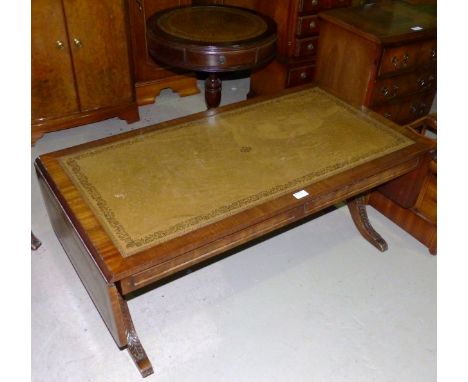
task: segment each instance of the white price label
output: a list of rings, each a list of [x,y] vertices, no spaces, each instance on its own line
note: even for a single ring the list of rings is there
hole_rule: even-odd
[[[293,195],[296,199],[300,199],[310,194],[306,191],[304,190],[300,190],[302,191],[299,191],[293,194]]]

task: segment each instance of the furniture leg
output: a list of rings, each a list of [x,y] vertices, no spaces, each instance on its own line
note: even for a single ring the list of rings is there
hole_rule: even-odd
[[[367,194],[365,195],[360,195],[354,198],[347,201],[347,205],[351,214],[352,219],[358,230],[364,238],[382,252],[386,251],[388,248],[386,241],[377,233],[371,225],[368,218],[366,207],[367,202],[369,195]]]
[[[222,83],[221,80],[216,73],[209,73],[209,74],[205,81],[205,99],[208,109],[215,108],[219,106],[221,98]]]
[[[33,250],[37,250],[41,245],[42,244],[40,240],[31,232],[31,249]]]
[[[143,378],[154,373],[153,369],[150,361],[141,343],[134,327],[128,307],[127,303],[120,294],[121,293],[116,293],[119,305],[121,316],[123,322],[127,345],[126,343],[127,349],[131,357]]]

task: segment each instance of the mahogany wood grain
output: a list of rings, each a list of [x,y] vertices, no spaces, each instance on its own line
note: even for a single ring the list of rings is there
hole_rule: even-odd
[[[424,7],[408,4],[400,0],[393,1],[381,1],[361,6],[337,9],[320,13],[320,42],[317,55],[316,80],[321,86],[333,94],[356,106],[363,105],[369,107],[393,121],[402,124],[409,123],[428,113],[432,104],[436,89],[436,72],[437,52],[436,29],[437,22],[435,6]]]
[[[62,9],[61,0],[36,0],[31,3],[31,11],[33,16],[31,20],[31,56],[32,72],[31,95],[31,109],[33,121],[45,118],[51,118],[79,112],[79,101],[76,89],[72,62],[71,58],[65,19]]]
[[[190,0],[128,0],[128,12],[130,24],[130,31],[132,43],[132,55],[135,79],[136,96],[138,105],[143,105],[155,102],[156,98],[163,89],[169,88],[178,93],[181,97],[198,93],[197,80],[195,76],[189,72],[165,65],[157,62],[149,55],[146,36],[147,19],[153,14],[164,9],[183,6],[191,4]]]
[[[96,2],[88,0],[83,1],[65,0],[37,0],[32,3],[32,138],[33,143],[45,133],[117,116],[125,119],[130,123],[139,119],[134,90],[128,38],[128,22],[124,0],[115,1],[107,0]]]
[[[437,169],[436,154],[434,151],[426,157],[424,165],[418,175],[419,176],[418,183],[422,185],[418,188],[419,192],[416,196],[416,200],[406,208],[402,203],[397,203],[410,187],[404,180],[397,179],[376,189],[370,196],[369,204],[386,216],[422,243],[428,247],[430,253],[435,255],[437,251]],[[420,134],[428,140],[435,140],[425,135],[426,129],[436,134],[437,128],[436,115],[432,114],[412,123],[408,127]]]
[[[157,247],[142,252],[137,255],[123,258],[113,244],[56,159],[67,153],[71,153],[84,148],[93,147],[143,133],[143,129],[133,131],[75,147],[55,152],[39,158],[36,163],[57,194],[66,195],[63,204],[69,215],[77,219],[76,224],[82,226],[82,231],[90,233],[89,238],[95,250],[91,253],[106,276],[106,281],[113,282],[150,267],[154,266],[213,241],[217,237],[228,235],[270,218],[281,212],[302,204],[305,200],[293,202],[286,196],[233,216],[185,235],[182,240],[171,240],[163,243]],[[331,203],[339,201],[332,196],[337,194],[339,198],[346,199],[346,193],[350,191],[353,195],[379,185],[379,176],[382,183],[408,172],[416,167],[422,154],[428,151],[427,143],[406,129],[400,128],[401,133],[416,139],[416,144],[366,164],[358,166],[340,175],[329,178],[325,181],[316,183],[305,189],[314,195],[314,200],[330,199]],[[144,132],[163,128],[202,118],[253,103],[256,100],[247,100],[239,103],[165,122],[145,129]],[[386,122],[384,118],[369,111],[373,117]],[[271,98],[271,96],[258,97],[259,100]],[[403,166],[399,171],[397,166]]]
[[[215,108],[220,105],[221,93],[221,81],[217,73],[248,70],[252,70],[265,64],[274,57],[277,36],[275,23],[272,19],[260,13],[239,7],[198,5],[183,7],[160,11],[152,15],[147,22],[147,42],[150,55],[156,60],[178,68],[210,73],[205,82],[205,98],[208,108]],[[210,29],[201,27],[209,24]]]

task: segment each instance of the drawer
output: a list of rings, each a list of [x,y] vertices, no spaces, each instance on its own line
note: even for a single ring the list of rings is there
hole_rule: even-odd
[[[377,80],[374,86],[370,102],[371,106],[383,103],[395,98],[418,92],[436,88],[436,71],[430,68],[429,70],[412,72],[410,73],[393,77]]]
[[[315,35],[319,33],[319,23],[318,16],[314,15],[310,15],[308,16],[304,16],[298,17],[297,23],[296,34],[299,37],[305,37]]]
[[[387,118],[399,124],[405,124],[413,121],[427,114],[430,110],[434,98],[435,92],[431,90],[423,93],[394,100],[381,105],[380,106],[372,107],[373,110]]]
[[[318,43],[318,37],[312,37],[308,38],[296,38],[294,42],[294,55],[298,57],[309,56],[313,56],[316,54]]]
[[[190,65],[198,66],[201,68],[210,68],[217,67],[221,71],[225,68],[232,68],[236,67],[243,68],[247,68],[257,61],[257,50],[255,49],[241,52],[230,52],[221,54],[215,53],[207,54],[203,52],[191,51],[186,51],[186,60],[192,64]]]
[[[302,85],[313,81],[315,73],[315,65],[307,65],[305,66],[297,67],[289,70],[288,74],[287,83],[287,87]]]
[[[435,66],[436,60],[436,40],[427,40],[429,41],[415,43],[397,47],[384,48],[380,64],[379,71],[380,76],[387,74],[396,73],[406,71],[420,67]]]
[[[321,4],[324,3],[324,0],[300,0],[298,6],[298,12],[302,13],[303,12],[318,12],[321,8]]]

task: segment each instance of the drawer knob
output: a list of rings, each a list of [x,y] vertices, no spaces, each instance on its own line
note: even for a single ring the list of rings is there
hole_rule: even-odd
[[[309,43],[307,46],[307,49],[310,50],[314,50],[314,44],[313,43]]]
[[[419,105],[413,104],[411,104],[410,108],[410,112],[413,114],[419,115],[423,115],[426,113],[427,105],[424,103],[420,103]]]
[[[306,79],[307,77],[307,73],[305,72],[301,72],[300,75],[301,80],[302,79]]]
[[[56,43],[57,48],[61,50],[65,48],[65,44],[60,40],[57,40]]]
[[[218,62],[220,65],[224,65],[226,62],[226,57],[224,55],[220,55],[218,58]]]
[[[409,58],[409,54],[405,52],[402,58],[401,63],[402,66],[406,66],[408,64]],[[393,56],[391,61],[393,65],[395,68],[396,69],[399,67],[400,63],[400,61],[398,57],[397,56]]]
[[[141,12],[143,11],[142,2],[142,0],[136,0],[137,5],[138,7],[138,11]]]
[[[78,38],[74,38],[73,41],[74,43],[77,48],[81,48],[82,47],[82,43],[81,42]]]
[[[312,0],[311,3],[314,7],[315,6],[318,4],[318,0]]]
[[[316,22],[315,21],[311,21],[309,25],[310,29],[312,29],[316,28]]]
[[[381,88],[381,91],[386,98],[392,98],[396,96],[398,92],[399,87],[396,85],[392,85],[392,86],[389,90],[389,88],[385,86]]]
[[[406,53],[403,55],[403,59],[402,62],[405,67],[408,63],[409,59],[409,55],[410,54]]]

